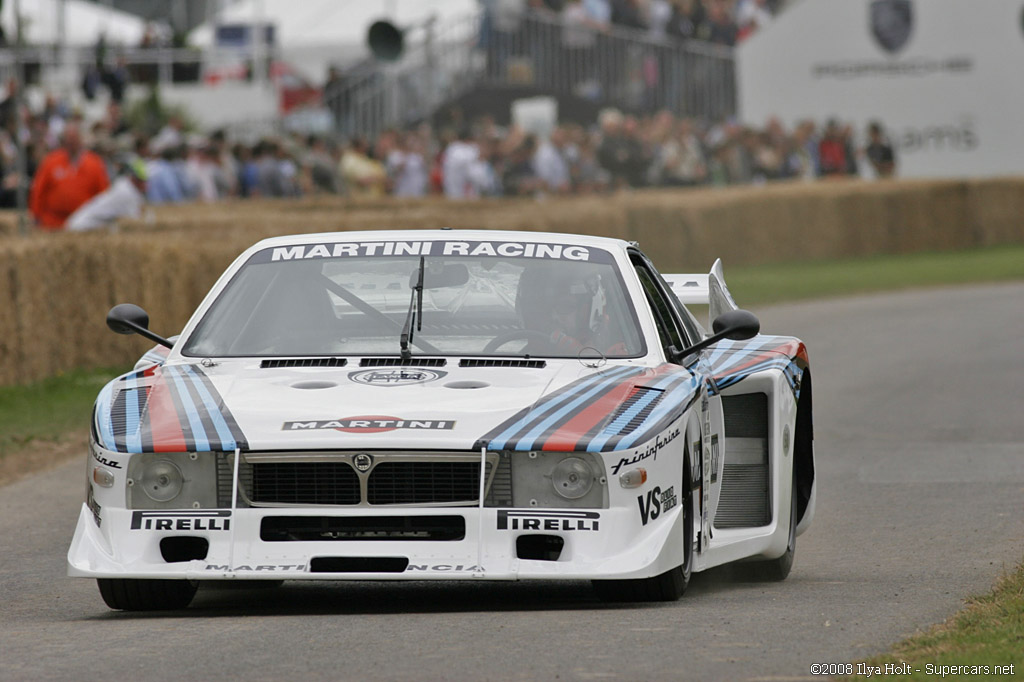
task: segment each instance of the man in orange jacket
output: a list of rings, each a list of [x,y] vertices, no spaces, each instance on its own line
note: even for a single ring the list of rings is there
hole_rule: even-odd
[[[59,230],[63,228],[66,219],[85,202],[105,190],[110,185],[104,163],[98,155],[84,148],[80,130],[76,123],[68,123],[62,134],[62,146],[49,153],[43,160],[34,178],[29,199],[29,208],[41,228],[45,230]]]

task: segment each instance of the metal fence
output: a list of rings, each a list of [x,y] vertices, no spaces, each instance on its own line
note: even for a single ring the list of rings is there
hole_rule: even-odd
[[[486,13],[437,26],[420,27],[415,35],[406,35],[408,47],[400,62],[384,64],[368,59],[324,92],[324,103],[334,111],[341,135],[375,135],[388,126],[404,126],[429,117],[439,106],[473,88],[515,87],[543,94],[574,96],[604,106],[615,106],[631,112],[652,112],[663,108],[683,116],[717,120],[734,115],[737,103],[732,49],[704,43],[652,39],[646,32],[619,28],[601,32],[566,24],[561,18],[527,13],[514,26],[504,25]]]

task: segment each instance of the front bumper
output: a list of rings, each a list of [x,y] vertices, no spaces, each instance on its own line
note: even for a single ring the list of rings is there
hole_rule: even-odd
[[[68,575],[80,577],[214,580],[231,579],[375,580],[485,579],[490,580],[644,578],[662,573],[683,562],[681,506],[663,514],[659,522],[644,526],[639,522],[636,510],[627,507],[593,510],[459,508],[373,509],[373,517],[443,516],[464,518],[464,538],[457,540],[334,539],[322,541],[268,541],[260,538],[264,519],[283,516],[355,519],[366,515],[366,510],[254,508],[149,512],[104,508],[101,530],[88,506],[83,504],[68,556]],[[161,540],[180,537],[201,538],[209,543],[203,559],[168,561],[161,549]],[[556,559],[519,559],[518,538],[525,536],[561,537],[562,547]]]

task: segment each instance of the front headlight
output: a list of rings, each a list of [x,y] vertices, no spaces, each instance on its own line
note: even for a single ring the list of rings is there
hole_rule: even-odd
[[[513,506],[521,508],[537,507],[544,508],[606,508],[608,504],[607,482],[601,461],[592,454],[583,452],[552,452],[535,451],[510,453]]]
[[[567,500],[576,500],[586,495],[591,489],[595,480],[594,473],[588,464],[578,457],[566,457],[553,470],[551,476],[551,483],[556,493]]]
[[[143,465],[141,480],[135,483],[147,497],[156,502],[167,502],[176,498],[181,493],[184,481],[181,471],[174,463],[167,459],[161,459]]]
[[[127,496],[128,507],[134,509],[167,509],[214,508],[218,506],[217,494],[216,453],[145,453],[133,455],[128,465]]]

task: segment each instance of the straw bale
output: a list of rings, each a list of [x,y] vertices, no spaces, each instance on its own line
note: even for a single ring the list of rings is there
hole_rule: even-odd
[[[138,358],[152,343],[136,336],[115,336],[105,327],[105,314],[115,303],[134,302],[150,312],[152,329],[163,336],[178,333],[222,271],[241,252],[260,239],[285,234],[363,230],[442,228],[545,231],[606,236],[638,241],[662,271],[704,271],[716,257],[732,265],[828,259],[1024,242],[1024,177],[988,180],[780,183],[762,187],[646,190],[607,196],[552,198],[542,201],[516,198],[455,202],[433,197],[417,200],[360,200],[328,196],[291,200],[264,199],[223,204],[155,207],[152,218],[122,222],[118,232],[4,237],[17,224],[15,213],[0,213],[0,385],[36,380],[76,366],[128,364]]]

